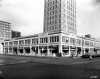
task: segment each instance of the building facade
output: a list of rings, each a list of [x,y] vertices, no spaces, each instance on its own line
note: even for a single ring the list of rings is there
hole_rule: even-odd
[[[90,51],[92,54],[96,54],[99,49],[99,47],[98,45],[100,42],[93,38],[89,38],[80,36],[77,35],[76,22],[76,4],[75,0],[45,0],[44,18],[44,31],[43,33],[30,36],[24,37],[15,38],[10,40],[5,40],[4,45],[4,54],[19,55],[36,56],[60,56],[64,57],[73,56],[81,56],[86,54],[90,54]]]

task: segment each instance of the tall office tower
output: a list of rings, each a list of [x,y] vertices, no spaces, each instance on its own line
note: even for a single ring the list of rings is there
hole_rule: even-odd
[[[0,21],[0,40],[12,39],[11,38],[11,23],[3,21]]]
[[[69,34],[76,34],[77,33],[76,26],[76,1],[74,0],[45,0],[44,16],[44,32],[47,33],[52,34],[53,33],[57,33],[61,32]]]

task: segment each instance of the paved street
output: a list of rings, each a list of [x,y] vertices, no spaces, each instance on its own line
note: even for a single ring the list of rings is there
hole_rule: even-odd
[[[4,56],[0,55],[0,77],[1,77],[0,79],[29,79],[51,79],[49,78],[54,79],[100,79],[100,58],[98,58],[91,60],[87,59],[83,59],[75,58],[76,59],[68,58],[54,58],[48,57],[50,58],[45,57],[41,58],[42,57],[27,57],[11,56]]]

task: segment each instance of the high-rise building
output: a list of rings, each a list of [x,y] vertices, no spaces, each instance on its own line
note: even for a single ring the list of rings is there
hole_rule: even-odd
[[[76,26],[76,1],[74,0],[45,0],[45,4],[44,15],[44,30],[45,34],[46,32],[50,34],[51,33],[56,33],[63,32],[69,34],[76,34],[77,33]]]
[[[11,23],[3,21],[0,21],[0,54],[3,54],[3,44],[4,40],[12,39],[11,38]]]
[[[12,39],[11,38],[11,23],[3,21],[0,21],[0,40]]]

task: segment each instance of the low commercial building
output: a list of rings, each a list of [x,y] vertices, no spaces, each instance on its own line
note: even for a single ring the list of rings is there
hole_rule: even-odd
[[[38,34],[31,36],[21,37],[10,40],[5,40],[4,45],[4,54],[19,55],[34,56],[62,56],[64,57],[73,56],[71,55],[76,56],[81,56],[85,54],[89,54],[91,51],[94,55],[96,53],[95,48],[96,50],[96,46],[95,45],[99,43],[100,43],[100,42],[94,42],[97,41],[93,38],[87,38],[79,36],[71,35],[64,34],[60,33],[58,34],[54,34],[40,33],[42,34]]]

